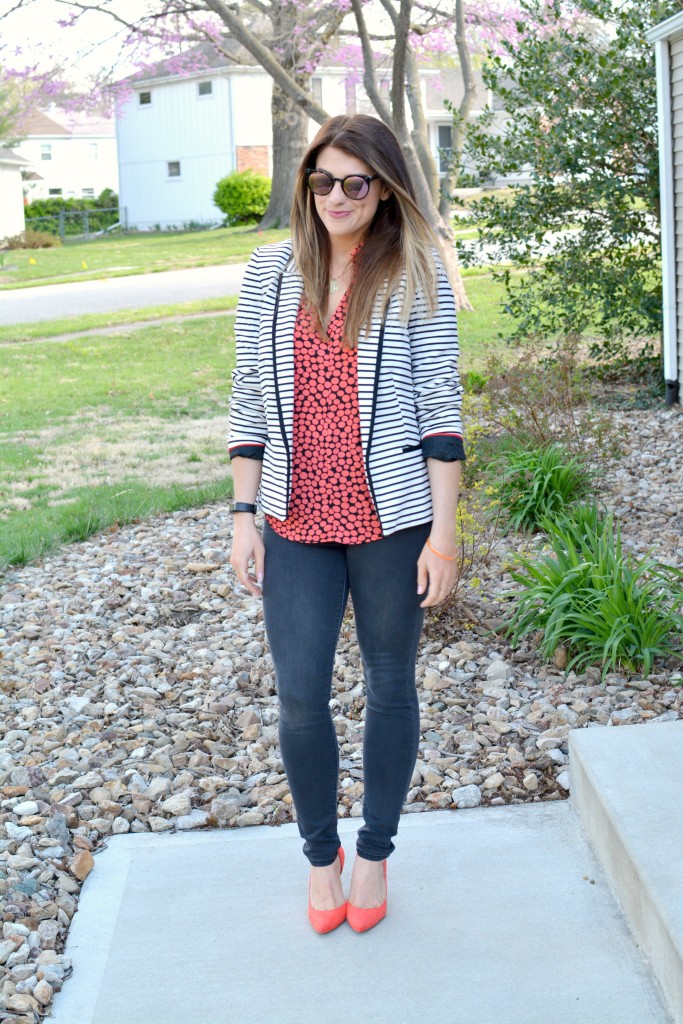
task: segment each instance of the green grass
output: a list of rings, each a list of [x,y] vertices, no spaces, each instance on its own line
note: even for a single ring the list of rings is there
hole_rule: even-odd
[[[81,331],[105,329],[112,326],[125,325],[202,313],[207,313],[236,309],[238,296],[228,296],[168,305],[118,311],[107,313],[95,313],[43,322],[5,326],[0,326],[0,342],[21,342],[54,337],[64,334],[76,333]]]
[[[494,354],[505,359],[510,350],[504,341],[497,337],[499,331],[504,330],[505,316],[502,307],[505,291],[501,282],[494,280],[488,272],[472,269],[464,273],[467,295],[474,308],[473,312],[463,310],[458,314],[460,346],[461,350],[460,365],[461,372],[479,371],[483,370],[487,359]]]
[[[234,364],[233,317],[223,317],[167,323],[108,336],[95,336],[63,342],[38,342],[4,348],[0,353],[0,432],[7,435],[16,431],[38,429],[56,425],[75,415],[104,410],[108,415],[125,416],[148,414],[169,419],[215,412],[219,403],[223,409],[227,408],[230,374]]]
[[[0,536],[0,567],[15,564],[23,564],[45,555],[67,542],[84,540],[93,534],[111,527],[135,522],[158,513],[175,511],[182,508],[202,505],[232,496],[232,478],[227,477],[200,487],[183,487],[178,485],[150,487],[141,480],[123,480],[116,484],[76,489],[67,496],[64,504],[50,506],[45,498],[37,502],[29,511],[12,513],[2,521]]]
[[[48,249],[10,251],[4,254],[4,268],[0,267],[0,288],[28,287],[42,284],[95,279],[246,261],[256,246],[290,237],[289,229],[258,232],[253,228],[233,227],[210,231],[145,233],[126,235],[110,235],[86,242],[72,243]]]

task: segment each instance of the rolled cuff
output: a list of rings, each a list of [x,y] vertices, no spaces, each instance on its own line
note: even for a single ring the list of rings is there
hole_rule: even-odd
[[[262,460],[264,459],[265,445],[261,444],[239,444],[228,448],[228,454],[231,461],[235,457],[241,457]]]
[[[462,436],[448,433],[427,435],[421,442],[423,458],[434,458],[444,462],[466,460]]]

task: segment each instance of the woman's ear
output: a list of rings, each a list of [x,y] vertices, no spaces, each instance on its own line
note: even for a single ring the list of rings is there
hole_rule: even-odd
[[[381,192],[380,200],[385,201],[392,195],[392,190],[388,186],[384,185]]]

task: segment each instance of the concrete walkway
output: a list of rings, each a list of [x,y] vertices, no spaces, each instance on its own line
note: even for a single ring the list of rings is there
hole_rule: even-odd
[[[238,295],[246,264],[241,263],[111,278],[107,279],[39,286],[32,288],[0,290],[0,325],[24,324],[92,313],[103,313],[234,295]]]
[[[73,957],[74,974],[53,1003],[53,1024],[378,1024],[670,1024],[672,1018],[569,801],[404,815],[388,870],[389,915],[376,929],[359,936],[346,925],[323,937],[313,932],[306,917],[308,871],[296,825],[162,835],[138,834],[111,838],[85,883],[65,952]],[[358,820],[343,819],[339,827],[349,860],[344,877],[348,886]]]

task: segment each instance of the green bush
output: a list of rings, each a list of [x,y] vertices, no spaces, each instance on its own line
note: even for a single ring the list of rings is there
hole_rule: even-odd
[[[590,491],[590,478],[585,466],[578,456],[570,456],[557,442],[548,445],[526,449],[519,446],[501,454],[495,462],[499,477],[494,486],[496,496],[507,513],[510,527],[515,530],[537,530],[544,519],[556,518]]]
[[[219,181],[213,195],[213,203],[225,214],[226,224],[231,225],[258,221],[265,212],[270,198],[271,180],[249,169],[242,172],[233,172]]]
[[[58,236],[47,231],[37,231],[29,227],[22,233],[7,239],[5,245],[10,249],[33,249],[54,247],[61,245],[61,241]]]
[[[118,196],[110,189],[104,189],[96,199],[53,197],[35,200],[25,206],[25,216],[27,220],[40,218],[40,223],[36,226],[40,231],[55,235],[59,234],[60,214],[64,212],[63,223],[65,235],[80,235],[84,233],[84,211],[87,211],[87,226],[89,233],[106,229],[117,223],[119,218],[118,209]]]
[[[620,527],[614,524],[611,514],[602,519],[594,505],[555,521],[544,520],[542,526],[548,537],[549,553],[536,558],[519,556],[509,574],[522,589],[514,594],[514,608],[507,627],[513,646],[525,635],[542,629],[541,652],[550,659],[558,646],[564,644],[570,656],[568,668],[582,670],[592,664],[602,664],[603,673],[618,667],[627,671],[649,673],[655,657],[680,656],[683,622],[679,609],[683,603],[683,572],[648,558],[638,559],[622,550]]]

